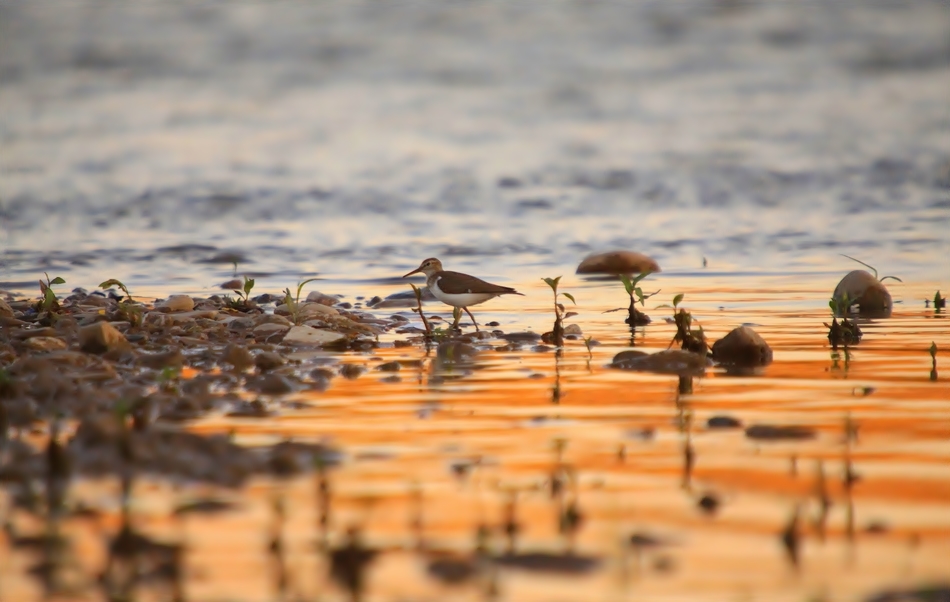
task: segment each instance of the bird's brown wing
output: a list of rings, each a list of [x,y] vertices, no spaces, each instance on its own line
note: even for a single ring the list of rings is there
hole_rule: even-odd
[[[448,294],[482,293],[499,294],[520,294],[512,288],[489,283],[473,276],[461,273],[450,271],[445,271],[439,274],[438,285],[439,289]]]

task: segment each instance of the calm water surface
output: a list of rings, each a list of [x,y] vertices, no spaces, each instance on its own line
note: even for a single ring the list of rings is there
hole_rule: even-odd
[[[234,432],[248,445],[285,437],[332,442],[345,452],[344,465],[330,474],[335,496],[334,537],[361,523],[367,544],[386,551],[369,571],[368,600],[486,599],[484,582],[450,587],[426,576],[432,552],[417,552],[411,523],[420,491],[427,547],[470,552],[478,524],[501,525],[511,493],[517,491],[518,551],[565,551],[548,488],[558,439],[577,482],[566,490],[585,516],[573,549],[598,565],[580,576],[502,568],[497,576],[501,600],[865,600],[882,589],[947,583],[950,531],[950,396],[944,364],[950,328],[922,301],[950,285],[950,13],[942,1],[909,2],[368,3],[144,2],[128,5],[90,1],[0,2],[0,289],[32,294],[43,271],[87,289],[115,276],[144,298],[183,293],[208,296],[237,270],[257,278],[257,292],[276,292],[314,274],[324,279],[308,286],[351,300],[407,290],[399,276],[434,254],[449,267],[519,288],[527,296],[494,300],[474,313],[508,332],[550,330],[550,292],[539,278],[564,274],[562,288],[577,297],[575,324],[601,344],[588,352],[581,340],[570,341],[563,353],[484,349],[471,367],[452,374],[433,372],[432,356],[419,348],[395,348],[390,333],[372,353],[327,354],[331,362],[362,364],[371,370],[353,382],[337,377],[327,391],[298,394],[305,409],[262,420],[210,417],[190,427],[200,432]],[[279,484],[261,481],[235,494],[240,510],[188,522],[187,598],[198,600],[277,600],[266,548],[274,490],[287,497],[288,599],[346,599],[326,580],[325,560],[317,553],[312,478]],[[572,271],[587,252],[619,247],[648,252],[665,268],[646,287],[663,291],[647,304],[654,323],[634,335],[637,348],[663,350],[675,331],[656,307],[678,293],[714,340],[740,324],[751,323],[773,347],[776,362],[752,377],[711,370],[680,396],[676,377],[626,373],[604,367],[632,341],[622,313],[603,313],[626,303],[619,283],[580,280]],[[846,356],[831,351],[824,336],[828,296],[842,275],[856,266],[838,253],[856,256],[905,281],[888,283],[897,303],[894,318],[864,325],[865,339]],[[146,532],[171,541],[180,535],[166,515],[173,502],[201,491],[140,485],[135,513]],[[749,424],[806,425],[818,431],[813,441],[754,443],[738,430],[709,431],[706,420],[725,414]],[[33,557],[5,552],[0,563],[0,595],[11,600],[39,599],[41,592],[26,570]],[[804,539],[799,572],[787,563],[778,535],[799,505]],[[814,528],[817,462],[822,461],[832,501],[823,543]],[[857,475],[849,503],[845,487],[845,418],[860,427],[849,454]],[[77,529],[91,573],[103,560],[97,531]],[[92,504],[115,510],[111,484],[77,486]],[[634,533],[647,533],[670,544],[636,553],[623,543]],[[393,383],[373,367],[393,359],[407,362]],[[723,502],[714,518],[696,508],[707,492]],[[696,453],[691,479],[682,474],[687,439]],[[930,342],[938,344],[937,381],[931,381]],[[452,464],[478,464],[460,480]],[[507,544],[497,533],[488,544],[499,553]]]

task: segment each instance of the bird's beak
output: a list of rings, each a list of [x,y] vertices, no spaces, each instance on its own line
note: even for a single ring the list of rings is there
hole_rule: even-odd
[[[421,266],[420,267],[415,269],[416,270],[411,271],[403,276],[403,278],[405,278],[409,276],[414,274],[419,273],[422,271]]]

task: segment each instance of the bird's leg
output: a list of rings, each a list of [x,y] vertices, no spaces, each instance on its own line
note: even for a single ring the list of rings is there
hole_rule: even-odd
[[[461,317],[461,312],[457,307],[453,309],[454,323],[453,321],[452,330],[459,330],[459,324]]]
[[[474,327],[475,325],[476,332],[480,331],[474,317],[469,310],[468,310],[466,306],[465,308],[463,308],[468,315],[469,315],[473,322]]]

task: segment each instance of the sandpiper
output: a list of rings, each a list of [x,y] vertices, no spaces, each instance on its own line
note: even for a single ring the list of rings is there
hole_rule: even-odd
[[[424,273],[427,278],[427,286],[434,296],[445,304],[462,309],[469,315],[478,330],[474,317],[468,309],[469,306],[479,304],[501,295],[508,294],[523,295],[512,288],[489,283],[471,275],[452,271],[445,271],[440,260],[436,258],[428,258],[423,261],[418,268],[406,274],[404,278],[416,273]],[[458,317],[453,324],[453,328],[458,327]]]

